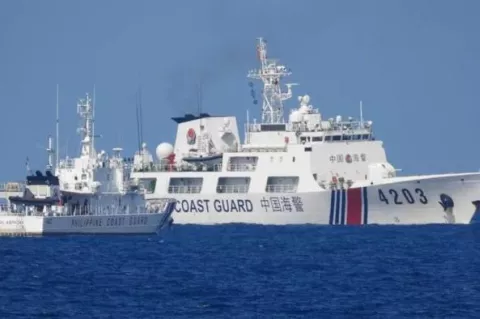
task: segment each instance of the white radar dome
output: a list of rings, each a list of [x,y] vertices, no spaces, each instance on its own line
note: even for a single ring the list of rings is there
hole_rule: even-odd
[[[156,149],[156,155],[158,159],[164,159],[166,158],[173,153],[173,149],[174,150],[172,145],[168,143],[162,143],[158,145]]]
[[[304,95],[303,98],[303,104],[304,102],[306,106],[310,101],[310,96],[308,95]]]

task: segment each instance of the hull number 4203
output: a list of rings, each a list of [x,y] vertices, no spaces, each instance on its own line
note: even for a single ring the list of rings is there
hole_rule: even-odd
[[[378,189],[379,200],[383,202],[388,205],[390,203],[398,205],[407,204],[414,204],[418,202],[422,204],[427,204],[428,200],[424,192],[421,188],[416,188],[412,191],[406,188],[399,189],[401,190],[395,189]]]

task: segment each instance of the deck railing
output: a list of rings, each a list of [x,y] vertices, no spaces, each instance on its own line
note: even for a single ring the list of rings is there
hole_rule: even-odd
[[[218,185],[216,191],[217,189],[217,193],[247,193],[249,188],[249,185],[242,184],[244,185],[238,184],[240,185]]]
[[[36,211],[36,210],[19,206],[2,204],[0,206],[0,216],[69,216],[111,216],[141,214],[161,212],[166,208],[167,203],[172,202],[176,202],[176,200],[172,198],[164,198],[162,199],[155,199],[155,204],[151,203],[151,202],[146,205],[127,205],[123,206],[111,205],[94,205],[64,206],[55,206],[51,207],[45,206],[43,211]]]
[[[297,192],[297,186],[299,185],[293,184],[270,184],[266,186],[266,192],[273,193],[293,193]]]
[[[185,186],[181,185],[183,186],[169,186],[168,188],[168,192],[170,193],[181,194],[200,193],[202,188],[202,186],[198,185]]]
[[[137,167],[133,167],[133,172],[172,172],[176,171],[189,172],[219,172],[223,170],[223,164],[218,164],[210,165],[203,168],[185,165],[165,164],[153,164],[149,166]],[[255,171],[256,167],[256,164],[230,164],[226,166],[226,171]]]

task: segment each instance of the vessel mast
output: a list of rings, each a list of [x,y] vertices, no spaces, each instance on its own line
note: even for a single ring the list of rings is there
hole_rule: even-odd
[[[257,51],[257,56],[262,68],[249,71],[248,76],[250,78],[260,80],[263,82],[263,90],[262,95],[263,99],[262,110],[262,122],[266,124],[275,124],[284,123],[284,109],[282,101],[286,100],[292,97],[291,86],[294,84],[286,84],[288,90],[286,93],[281,91],[280,82],[282,78],[291,74],[291,72],[285,65],[277,64],[277,60],[267,58],[267,48],[266,41],[262,38],[258,38]]]
[[[56,92],[56,135],[55,140],[56,144],[55,153],[56,158],[55,161],[55,169],[57,169],[59,164],[59,86],[57,83]]]
[[[95,130],[95,122],[94,124],[95,118],[95,111],[96,103],[95,105],[96,97],[96,89],[94,84],[93,89],[93,96],[92,107],[91,105],[92,110],[91,112],[92,114],[91,119],[92,117],[91,124],[91,145],[92,151],[94,148]]]
[[[48,157],[48,163],[46,169],[50,171],[54,170],[53,169],[53,155],[55,152],[55,150],[53,148],[53,140],[51,136],[49,136],[48,139],[47,149]]]
[[[80,133],[82,141],[82,156],[86,156],[91,157],[95,156],[94,152],[93,135],[93,124],[94,116],[93,112],[92,101],[88,93],[86,93],[86,98],[79,100],[77,104],[77,112],[82,119],[82,123],[78,129],[79,134]]]
[[[360,103],[360,124],[362,128],[364,127],[363,122],[363,104],[361,100]]]

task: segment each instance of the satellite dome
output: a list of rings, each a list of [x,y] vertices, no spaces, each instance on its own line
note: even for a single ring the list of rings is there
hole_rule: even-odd
[[[303,101],[306,105],[307,104],[310,102],[310,96],[308,95],[304,95],[303,97]]]
[[[156,155],[159,160],[167,158],[171,153],[172,155],[173,151],[174,150],[172,145],[168,143],[162,143],[158,145],[156,149]]]

